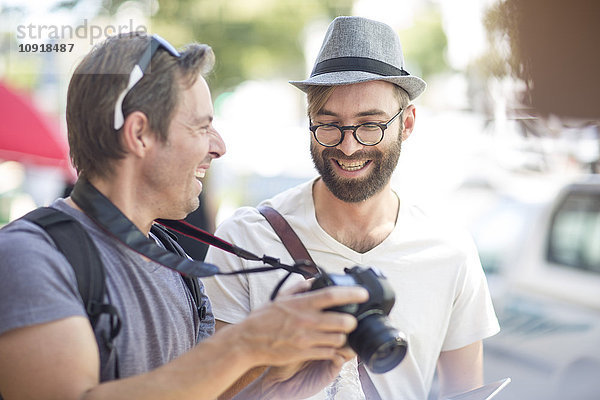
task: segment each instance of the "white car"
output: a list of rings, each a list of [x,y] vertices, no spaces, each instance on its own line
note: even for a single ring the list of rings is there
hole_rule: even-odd
[[[480,254],[502,329],[499,334],[484,341],[485,351],[485,381],[490,382],[509,376],[513,381],[495,398],[501,399],[585,400],[600,399],[600,176],[591,176],[582,181],[565,186],[551,202],[544,204],[523,203],[510,198],[500,199],[489,212],[477,219],[472,232],[480,250]]]

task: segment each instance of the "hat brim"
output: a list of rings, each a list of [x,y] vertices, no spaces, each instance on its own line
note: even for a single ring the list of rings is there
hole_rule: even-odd
[[[379,80],[390,82],[404,89],[408,94],[411,101],[423,93],[427,85],[421,78],[412,75],[406,76],[383,76],[360,71],[341,71],[318,75],[302,81],[290,81],[288,82],[306,93],[310,86],[333,86],[346,85],[370,81]]]

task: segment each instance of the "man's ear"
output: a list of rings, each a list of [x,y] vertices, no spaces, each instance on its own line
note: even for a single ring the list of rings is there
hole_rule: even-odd
[[[402,141],[406,140],[411,134],[415,126],[416,110],[413,104],[410,104],[403,113],[402,116],[404,124],[404,128],[402,132]]]
[[[155,135],[151,132],[147,116],[142,111],[134,111],[126,117],[121,133],[124,150],[138,157],[142,157],[155,142]]]

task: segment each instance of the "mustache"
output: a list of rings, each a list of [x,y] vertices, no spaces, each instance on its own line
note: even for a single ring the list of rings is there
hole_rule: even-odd
[[[340,150],[336,148],[329,148],[322,151],[322,157],[327,158],[334,158],[341,161],[352,161],[360,159],[377,159],[381,157],[381,153],[377,150],[360,150],[354,153],[350,157]]]

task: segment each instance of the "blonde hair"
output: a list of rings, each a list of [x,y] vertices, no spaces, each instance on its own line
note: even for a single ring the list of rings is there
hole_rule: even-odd
[[[308,105],[307,110],[308,117],[311,119],[320,112],[330,97],[337,86],[328,86],[310,85],[307,90],[307,101]],[[402,109],[406,109],[410,102],[408,93],[402,88],[394,84],[394,93],[399,103],[399,105]]]

